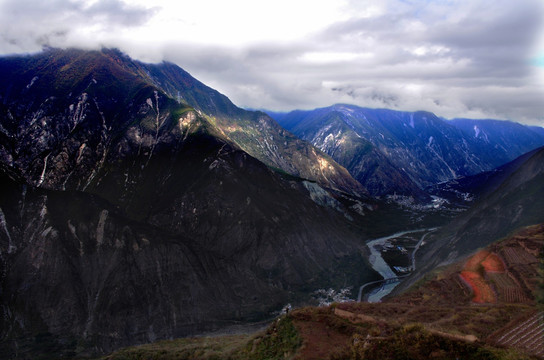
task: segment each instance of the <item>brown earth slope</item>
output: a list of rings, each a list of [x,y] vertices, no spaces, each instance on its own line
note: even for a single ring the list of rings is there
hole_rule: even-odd
[[[341,316],[353,322],[365,323],[356,319],[362,313],[367,317],[372,317],[375,324],[402,325],[413,323],[419,323],[432,334],[454,339],[477,340],[477,344],[484,346],[514,348],[521,352],[540,357],[544,356],[544,327],[542,321],[542,312],[538,310],[537,302],[539,287],[541,281],[542,251],[544,244],[544,224],[528,227],[505,239],[477,252],[466,260],[435,272],[408,292],[379,304],[346,303],[338,305],[337,309],[344,310]]]

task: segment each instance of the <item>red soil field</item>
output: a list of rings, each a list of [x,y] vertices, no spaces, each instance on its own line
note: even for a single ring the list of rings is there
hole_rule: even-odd
[[[497,299],[493,291],[486,281],[477,272],[465,270],[466,271],[462,271],[460,275],[465,282],[469,284],[473,291],[474,296],[472,301],[476,303],[495,303]]]
[[[486,273],[504,273],[506,270],[503,262],[499,256],[486,250],[481,250],[470,258],[465,264],[463,270],[460,275],[463,280],[471,287],[474,294],[473,302],[478,303],[497,303],[497,298],[494,292],[484,277]],[[484,274],[480,273],[483,266]]]
[[[481,250],[470,258],[469,259],[466,263],[464,267],[465,270],[473,270],[473,271],[477,270],[478,266],[484,259],[490,255],[490,252],[486,250]]]
[[[500,258],[494,253],[490,253],[481,263],[483,265],[486,272],[505,272],[506,270],[504,264]]]
[[[336,318],[323,309],[313,313],[307,313],[303,310],[292,313],[294,324],[303,340],[302,346],[294,360],[317,360],[330,358],[332,354],[340,351],[350,345],[351,333],[340,332],[330,320]]]

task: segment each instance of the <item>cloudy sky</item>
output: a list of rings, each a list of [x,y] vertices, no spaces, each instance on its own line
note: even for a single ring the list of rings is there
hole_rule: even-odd
[[[448,118],[461,117],[511,119],[527,123],[544,125],[544,0],[536,0],[197,0],[160,1],[98,0],[0,0],[0,54],[9,54],[39,51],[43,46],[92,48],[117,47],[131,56],[146,62],[172,61],[205,83],[225,94],[239,106],[276,110],[309,109],[341,102],[370,107],[382,107],[403,110],[427,110]]]

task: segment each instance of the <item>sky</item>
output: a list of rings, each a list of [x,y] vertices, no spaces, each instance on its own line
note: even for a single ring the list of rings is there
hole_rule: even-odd
[[[528,124],[544,126],[544,0],[200,0],[196,1],[104,0],[0,0],[0,54],[15,54],[41,51],[44,46],[95,49],[113,46],[141,61],[152,62],[169,61],[175,63],[206,84],[220,91],[241,107],[282,111],[323,107],[338,103],[348,103],[366,107],[395,109],[407,111],[426,110],[446,118],[456,117],[510,119]]]

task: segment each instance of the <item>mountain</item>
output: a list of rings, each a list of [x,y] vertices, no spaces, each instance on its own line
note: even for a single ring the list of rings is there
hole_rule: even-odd
[[[543,132],[539,131],[537,127],[531,127],[510,121],[490,120],[456,119],[448,120],[448,122],[464,132],[467,136],[475,139],[478,147],[477,153],[486,156],[486,160],[490,162],[495,168],[543,145]]]
[[[288,302],[302,302],[315,290],[326,287],[340,288],[374,279],[377,275],[368,267],[363,241],[366,231],[359,223],[374,207],[364,195],[366,191],[342,167],[308,143],[295,138],[264,114],[237,109],[227,98],[201,84],[179,68],[169,64],[141,64],[114,50],[90,51],[54,49],[30,56],[0,58],[0,247],[2,323],[0,349],[1,356],[55,357],[102,353],[121,346],[198,333],[242,322],[266,319]]]
[[[516,171],[529,159],[535,154],[540,151],[540,147],[490,171],[483,172],[475,175],[462,177],[446,182],[433,185],[425,189],[429,193],[446,199],[451,203],[457,206],[469,206],[477,199],[488,195],[495,191],[504,181]]]
[[[288,114],[278,120],[282,125],[302,138],[311,142],[317,147],[328,154],[341,164],[345,166],[356,179],[368,189],[371,194],[381,196],[381,195],[397,193],[402,194],[417,194],[423,196],[418,186],[413,182],[403,169],[397,168],[386,154],[382,152],[367,139],[361,136],[353,127],[352,122],[346,121],[344,115],[338,111],[328,111],[327,108],[310,113],[296,111]]]
[[[286,179],[241,152],[226,147],[221,143],[192,137],[174,165],[178,172],[153,195],[160,196],[149,208],[137,208],[133,201],[128,212],[95,195],[83,192],[43,190],[4,175],[2,179],[1,224],[2,305],[7,314],[2,320],[3,354],[35,349],[42,351],[49,346],[64,344],[71,351],[78,351],[71,339],[100,353],[120,346],[197,333],[242,321],[259,320],[291,301],[322,287],[362,282],[359,277],[372,276],[360,254],[358,236],[346,229],[345,218],[314,203],[305,193],[307,184],[301,180]],[[151,220],[134,220],[145,209]],[[51,343],[31,342],[44,334]],[[165,178],[160,174],[154,177],[160,184]],[[344,267],[354,267],[357,271],[343,271]]]
[[[329,157],[285,130],[275,121],[265,113],[260,111],[247,111],[237,107],[225,96],[201,83],[182,70],[176,64],[164,63],[158,66],[145,65],[154,83],[172,97],[191,105],[217,127],[224,136],[248,153],[268,165],[285,171],[290,174],[312,180],[331,188],[360,196],[366,194],[365,190],[348,172]]]
[[[193,108],[217,134],[268,165],[280,169],[292,175],[318,182],[326,187],[358,196],[364,196],[365,190],[348,172],[329,157],[283,129],[264,113],[246,111],[237,107],[225,96],[203,84],[172,63],[146,64],[131,59],[118,51],[106,49],[90,52],[73,49],[64,51],[52,49],[34,56],[1,58],[0,73],[3,80],[0,86],[0,114],[3,119],[0,130],[2,138],[0,153],[3,162],[22,169],[29,182],[52,188],[66,188],[72,186],[81,189],[88,186],[86,182],[75,184],[71,174],[76,160],[90,168],[103,163],[109,144],[115,136],[132,122],[139,112],[146,113],[148,119],[144,125],[155,134],[163,126],[164,115],[176,108],[179,114]],[[65,159],[63,168],[52,171],[50,164]],[[75,178],[87,177],[90,184],[95,176],[88,172]],[[153,142],[153,133],[145,142]],[[113,84],[111,78],[120,80]],[[141,108],[133,108],[137,103]]]
[[[417,264],[423,264],[393,292],[404,290],[437,266],[450,263],[508,235],[518,228],[544,222],[544,187],[544,146],[503,167],[503,171],[498,171],[486,176],[486,182],[492,191],[484,191],[478,200],[469,210],[458,217],[429,237],[424,248],[418,252]]]
[[[4,315],[0,320],[0,358],[65,358],[97,355],[128,345],[189,335],[272,318],[286,303],[299,304],[310,302],[312,293],[335,292],[380,279],[367,260],[370,255],[366,240],[413,226],[423,227],[442,222],[442,214],[401,207],[394,203],[370,198],[366,189],[333,158],[343,159],[374,194],[396,193],[425,198],[426,185],[479,171],[489,165],[475,155],[478,139],[454,142],[466,135],[461,130],[426,112],[404,113],[337,105],[305,120],[323,131],[315,133],[330,156],[281,127],[265,113],[239,109],[225,96],[198,81],[171,63],[153,64],[140,63],[115,50],[90,51],[50,49],[36,55],[0,57],[0,303]],[[454,221],[417,254],[428,263],[428,269],[457,257],[515,227],[541,220],[542,177],[540,149],[520,163],[495,190],[481,196],[474,208]],[[251,343],[248,353],[263,345]]]
[[[348,105],[339,104],[333,106],[307,111],[295,111],[276,117],[282,126],[321,149],[347,168],[353,176],[369,189],[372,195],[385,195],[394,193],[424,198],[423,188],[437,183],[490,170],[524,153],[544,144],[544,137],[530,128],[514,123],[500,123],[496,132],[492,128],[495,122],[473,121],[445,121],[428,112],[403,112],[384,109],[371,109]],[[473,126],[480,124],[478,136],[466,132],[466,126],[469,122]],[[482,140],[484,133],[488,140]]]
[[[543,136],[544,136],[544,127],[538,126],[530,126],[529,128],[535,132]]]

